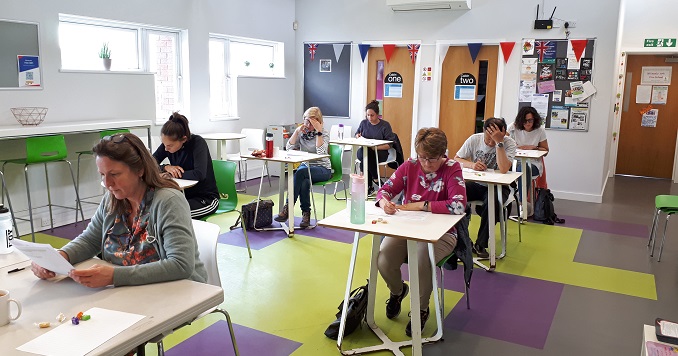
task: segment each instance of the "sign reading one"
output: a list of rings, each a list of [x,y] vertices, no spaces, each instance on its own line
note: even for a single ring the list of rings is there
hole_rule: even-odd
[[[388,73],[384,80],[385,83],[397,83],[402,84],[403,82],[402,76],[399,73],[395,72],[390,72],[392,73]]]
[[[644,40],[644,47],[676,47],[676,38],[648,38]]]

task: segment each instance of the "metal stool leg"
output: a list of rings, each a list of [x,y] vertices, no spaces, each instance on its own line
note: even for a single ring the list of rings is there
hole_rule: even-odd
[[[218,308],[214,310],[214,312],[218,312],[223,314],[226,318],[231,338],[235,355],[235,356],[239,356],[239,351],[237,345],[235,336],[232,323],[230,316],[227,311],[219,308]]]
[[[35,232],[33,220],[32,207],[30,195],[30,191],[28,173],[27,174],[28,169],[28,165],[25,165],[24,171],[26,184],[27,194],[28,205],[29,219],[31,229],[32,241],[33,242],[35,242]]]
[[[84,223],[84,214],[82,206],[79,195],[78,187],[76,184],[76,180],[72,169],[72,165],[70,161],[66,160],[63,161],[68,164],[69,168],[69,169],[72,179],[73,182],[76,195],[76,223],[77,221],[77,214],[78,208],[80,211],[82,220]]]
[[[656,243],[656,231],[652,239],[652,243],[650,257],[653,257],[654,255],[654,251]],[[658,219],[661,214],[661,210],[658,211],[657,219],[658,221]],[[657,221],[657,226],[655,227],[655,231],[658,227],[659,222]],[[668,219],[668,214],[667,217]],[[666,225],[665,228],[666,230]]]
[[[649,247],[655,237],[657,224],[660,212],[660,208],[656,208],[654,213],[652,225],[648,241],[648,245],[647,246]]]
[[[669,213],[668,212],[667,216],[664,229],[664,232],[658,258],[658,262],[660,262],[662,254],[666,236],[666,231],[667,227],[670,217],[673,214]]]
[[[48,201],[48,205],[50,217],[50,222],[51,230],[55,229],[54,228],[54,222],[52,208],[51,196],[50,189],[48,171],[47,167],[47,163],[43,163],[44,167],[46,180],[46,184]]]

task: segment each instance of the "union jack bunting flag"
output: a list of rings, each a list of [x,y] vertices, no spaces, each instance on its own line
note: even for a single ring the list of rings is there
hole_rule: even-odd
[[[546,59],[554,59],[556,54],[555,42],[547,41],[535,41],[535,48],[538,54],[539,62],[543,62],[545,58]]]
[[[412,63],[416,63],[415,62],[420,46],[420,44],[408,44],[407,46]]]
[[[309,48],[309,52],[311,60],[312,62],[314,59],[317,48],[318,45],[316,44],[308,44]]]

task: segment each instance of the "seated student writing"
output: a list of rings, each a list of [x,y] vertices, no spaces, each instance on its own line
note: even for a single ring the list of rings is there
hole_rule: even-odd
[[[139,138],[131,133],[124,133],[105,137],[93,147],[97,168],[108,191],[85,230],[77,237],[58,251],[69,263],[76,264],[101,254],[101,258],[115,266],[96,264],[86,269],[71,270],[69,277],[86,287],[95,288],[110,286],[140,285],[182,279],[188,279],[204,283],[207,279],[206,269],[200,260],[195,234],[192,227],[189,206],[175,182],[160,176],[155,161]],[[45,279],[54,277],[55,273],[32,263],[32,271],[38,278]]]
[[[506,135],[506,122],[500,118],[488,118],[483,124],[484,132],[472,135],[466,140],[454,158],[457,162],[461,163],[463,167],[481,171],[493,169],[506,174],[511,168],[516,152],[516,143],[512,138]],[[486,258],[490,256],[486,250],[489,240],[488,213],[488,188],[486,184],[474,182],[466,182],[466,193],[469,201],[483,201],[482,205],[477,207],[476,212],[481,216],[481,221],[476,242],[472,250],[480,257]],[[505,202],[510,192],[508,186],[502,186],[502,196]],[[500,212],[502,202],[494,203],[496,217]]]
[[[197,185],[185,189],[184,193],[191,210],[191,218],[199,219],[216,211],[219,205],[219,194],[213,169],[212,161],[208,146],[205,140],[199,135],[191,134],[186,117],[176,112],[174,112],[161,128],[161,139],[162,143],[152,155],[159,165],[165,158],[169,159],[170,164],[160,166],[162,175],[167,178],[179,178],[198,181]]]
[[[466,204],[466,190],[460,164],[445,156],[447,141],[445,133],[437,128],[423,128],[418,131],[415,140],[416,159],[410,159],[398,168],[377,192],[377,205],[383,208],[385,214],[397,214],[399,210],[428,211],[439,214],[464,214]],[[387,236],[382,241],[378,258],[378,268],[390,291],[390,295],[386,307],[386,316],[391,320],[399,315],[403,298],[407,295],[409,287],[402,279],[400,267],[407,260],[407,240],[392,238]],[[420,313],[422,331],[429,315],[429,300],[433,289],[431,265],[428,250],[428,243],[417,243],[420,290]],[[452,253],[457,243],[457,235],[456,228],[452,228],[433,245],[436,264]],[[398,205],[391,201],[402,191],[403,195],[403,205]],[[411,337],[411,321],[406,328],[406,334]]]

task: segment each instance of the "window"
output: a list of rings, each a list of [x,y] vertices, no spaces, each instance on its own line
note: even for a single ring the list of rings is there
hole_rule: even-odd
[[[230,36],[211,35],[209,43],[210,106],[211,118],[218,120],[238,117],[237,106],[237,77],[242,76],[253,77],[280,78],[284,77],[284,43]]]
[[[159,122],[166,120],[172,112],[182,109],[181,60],[181,30],[150,26],[61,14],[59,26],[59,43],[61,51],[61,70],[103,71],[105,66],[99,55],[102,47],[105,43],[110,50],[111,71],[117,71],[155,73],[156,113]]]

